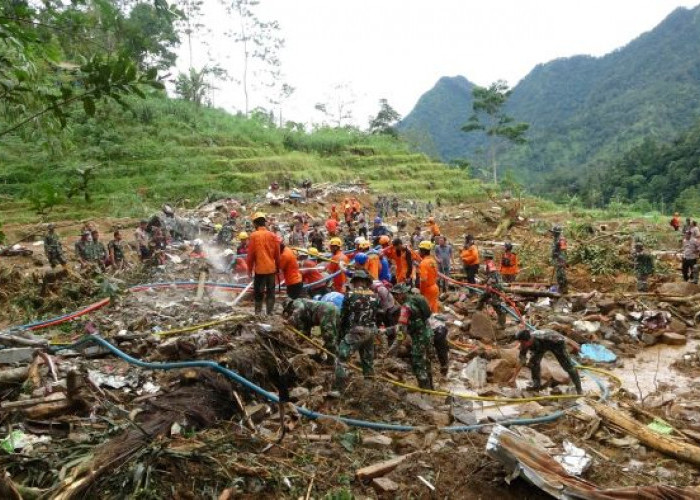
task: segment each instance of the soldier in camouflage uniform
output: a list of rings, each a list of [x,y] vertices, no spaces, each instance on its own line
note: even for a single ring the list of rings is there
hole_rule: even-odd
[[[553,243],[551,253],[552,264],[555,266],[556,278],[560,294],[568,294],[568,282],[566,273],[567,261],[566,251],[567,249],[567,244],[566,240],[562,235],[562,228],[558,225],[554,225],[550,231],[553,236]]]
[[[81,264],[83,266],[87,265],[91,260],[92,250],[91,251],[92,244],[92,240],[91,235],[89,231],[83,231],[80,239],[75,244],[75,253]]]
[[[481,311],[487,303],[492,306],[497,315],[498,321],[498,327],[501,329],[505,328],[506,322],[506,314],[501,306],[502,302],[498,292],[503,292],[502,279],[493,259],[494,257],[491,251],[487,250],[483,252],[484,266],[486,277],[485,285],[487,287],[479,299],[476,309]]]
[[[407,332],[411,338],[411,360],[412,370],[417,379],[419,387],[426,389],[433,389],[433,384],[430,357],[430,346],[433,339],[433,333],[428,323],[431,313],[427,300],[421,295],[412,293],[410,287],[405,284],[400,284],[392,288],[392,293],[401,306],[400,316],[396,327],[399,331],[397,335],[397,340],[399,343]],[[446,374],[446,355],[443,370]],[[441,362],[444,357],[440,356]]]
[[[338,310],[335,305],[329,302],[322,302],[309,299],[288,299],[283,307],[283,317],[294,327],[310,336],[313,326],[319,326],[321,330],[321,335],[324,341],[325,347],[330,351],[335,354],[337,350],[338,336]]]
[[[120,231],[116,230],[113,234],[115,238],[108,243],[109,264],[116,269],[124,269],[126,265],[124,250],[124,243],[122,239]]]
[[[66,266],[66,261],[63,252],[62,245],[58,236],[55,232],[55,225],[50,223],[47,227],[47,233],[44,239],[44,248],[45,254],[50,264],[51,268],[55,268],[56,265],[59,264],[64,267]]]
[[[638,241],[635,244],[633,256],[634,262],[634,268],[637,279],[637,291],[642,292],[648,291],[648,279],[654,272],[654,263],[653,256],[645,251],[642,243]]]
[[[90,260],[102,269],[105,269],[105,264],[107,260],[107,251],[105,245],[100,241],[99,237],[99,233],[96,229],[91,232],[92,240],[92,244],[88,246]]]
[[[224,248],[228,248],[233,238],[235,230],[235,219],[229,218],[219,231],[216,236],[216,243],[220,246]]]
[[[338,348],[338,357],[336,365],[336,388],[343,388],[347,377],[344,366],[355,351],[359,351],[363,375],[367,378],[373,376],[374,340],[378,332],[376,321],[379,308],[379,301],[376,295],[370,288],[372,281],[371,277],[365,270],[356,270],[350,283],[353,288],[346,296],[341,309],[339,326],[340,340]]]
[[[580,346],[554,330],[540,330],[530,331],[525,329],[518,332],[515,337],[520,343],[519,366],[516,370],[516,377],[520,367],[526,364],[527,351],[531,351],[529,363],[533,384],[529,389],[536,390],[541,390],[541,361],[547,351],[552,352],[563,369],[569,374],[578,394],[582,394],[581,380],[573,362],[565,349],[568,343],[576,353],[580,350]]]

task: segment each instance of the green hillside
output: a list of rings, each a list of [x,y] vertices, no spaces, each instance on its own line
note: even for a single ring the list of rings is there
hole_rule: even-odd
[[[433,161],[424,155],[411,153],[405,144],[388,136],[366,134],[353,129],[322,128],[310,133],[276,127],[265,114],[248,118],[215,109],[196,108],[192,103],[160,96],[146,99],[132,99],[129,111],[112,104],[103,106],[93,118],[77,117],[61,137],[62,146],[19,136],[5,137],[0,152],[0,205],[4,222],[22,220],[34,213],[38,205],[57,203],[47,211],[47,218],[76,217],[108,213],[112,216],[141,216],[164,202],[192,205],[201,202],[205,197],[230,195],[249,198],[275,180],[281,181],[286,175],[296,183],[308,178],[315,182],[366,181],[373,189],[419,199],[439,197],[448,200],[481,199],[480,181],[472,180],[463,172]],[[81,180],[75,169],[94,165],[94,179],[88,182],[92,199],[88,204],[80,190],[69,199],[67,194]]]
[[[669,140],[698,121],[700,117],[700,7],[691,10],[679,8],[653,30],[640,36],[626,46],[603,57],[579,56],[561,59],[537,66],[514,88],[506,111],[517,120],[531,124],[526,146],[512,150],[503,160],[504,165],[513,167],[521,177],[534,183],[540,178],[540,174],[562,168],[573,169],[618,156],[648,138]],[[471,114],[470,84],[459,77],[442,80],[419,100],[414,110],[403,121],[401,128],[413,134],[430,133],[433,145],[443,159],[468,158],[480,162],[477,139],[459,131]]]

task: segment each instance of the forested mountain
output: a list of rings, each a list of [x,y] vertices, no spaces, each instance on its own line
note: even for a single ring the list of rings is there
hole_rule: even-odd
[[[541,174],[561,169],[575,169],[619,156],[632,147],[649,138],[669,140],[696,123],[700,117],[700,6],[693,9],[678,8],[653,30],[640,36],[624,47],[602,57],[580,56],[555,60],[535,67],[514,89],[506,110],[515,120],[530,123],[527,146],[511,149],[502,161],[505,167],[511,166],[521,178],[534,182],[541,179]],[[471,83],[462,77],[440,79],[434,88],[422,96],[414,109],[403,121],[400,128],[409,137],[430,138],[417,143],[432,145],[425,152],[438,154],[444,159],[468,158],[477,163],[482,162],[477,136],[459,131],[471,114]]]

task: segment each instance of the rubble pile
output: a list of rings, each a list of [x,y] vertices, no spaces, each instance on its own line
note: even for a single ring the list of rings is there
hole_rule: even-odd
[[[0,498],[196,498],[273,497],[298,498],[406,497],[585,498],[700,498],[700,328],[700,288],[662,273],[654,278],[650,292],[632,292],[634,279],[622,264],[630,242],[619,226],[605,221],[580,230],[573,244],[579,247],[595,240],[571,268],[572,290],[564,296],[552,286],[545,258],[535,250],[547,244],[539,216],[508,212],[509,238],[530,249],[528,281],[506,285],[508,320],[501,329],[493,306],[478,310],[478,294],[456,283],[440,296],[441,311],[430,320],[448,329],[449,370],[443,375],[433,361],[434,392],[417,390],[408,349],[391,355],[385,342],[375,344],[375,378],[364,379],[355,371],[343,391],[334,390],[335,361],[333,354],[323,348],[320,332],[301,335],[278,316],[254,317],[249,299],[235,302],[241,289],[217,287],[216,283],[238,283],[212,259],[190,259],[191,239],[206,238],[231,210],[249,211],[256,203],[278,207],[278,222],[302,208],[322,220],[325,200],[335,201],[350,193],[367,196],[363,185],[321,185],[313,202],[277,194],[246,206],[235,200],[217,200],[177,215],[175,230],[182,230],[183,242],[168,249],[165,265],[132,268],[112,275],[41,269],[25,254],[0,267]],[[530,390],[528,368],[513,379],[520,348],[513,338],[525,324],[551,329],[582,346],[578,359],[585,397],[575,395],[569,377],[552,356],[543,358],[541,391]],[[491,231],[504,210],[487,204],[479,207],[443,207],[440,219],[450,238],[457,242],[466,225],[449,225],[466,218],[481,248],[498,248]],[[83,315],[33,330],[15,327],[31,318],[70,313],[98,300],[105,304]],[[420,219],[406,213],[408,231]],[[88,342],[97,335],[107,343]],[[609,263],[611,251],[621,260]],[[464,279],[458,268],[452,278]]]

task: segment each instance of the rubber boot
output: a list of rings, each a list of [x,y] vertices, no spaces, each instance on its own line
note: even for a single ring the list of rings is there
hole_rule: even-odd
[[[267,296],[266,297],[266,311],[268,316],[271,316],[273,313],[275,302],[275,296],[273,295],[269,295]]]

